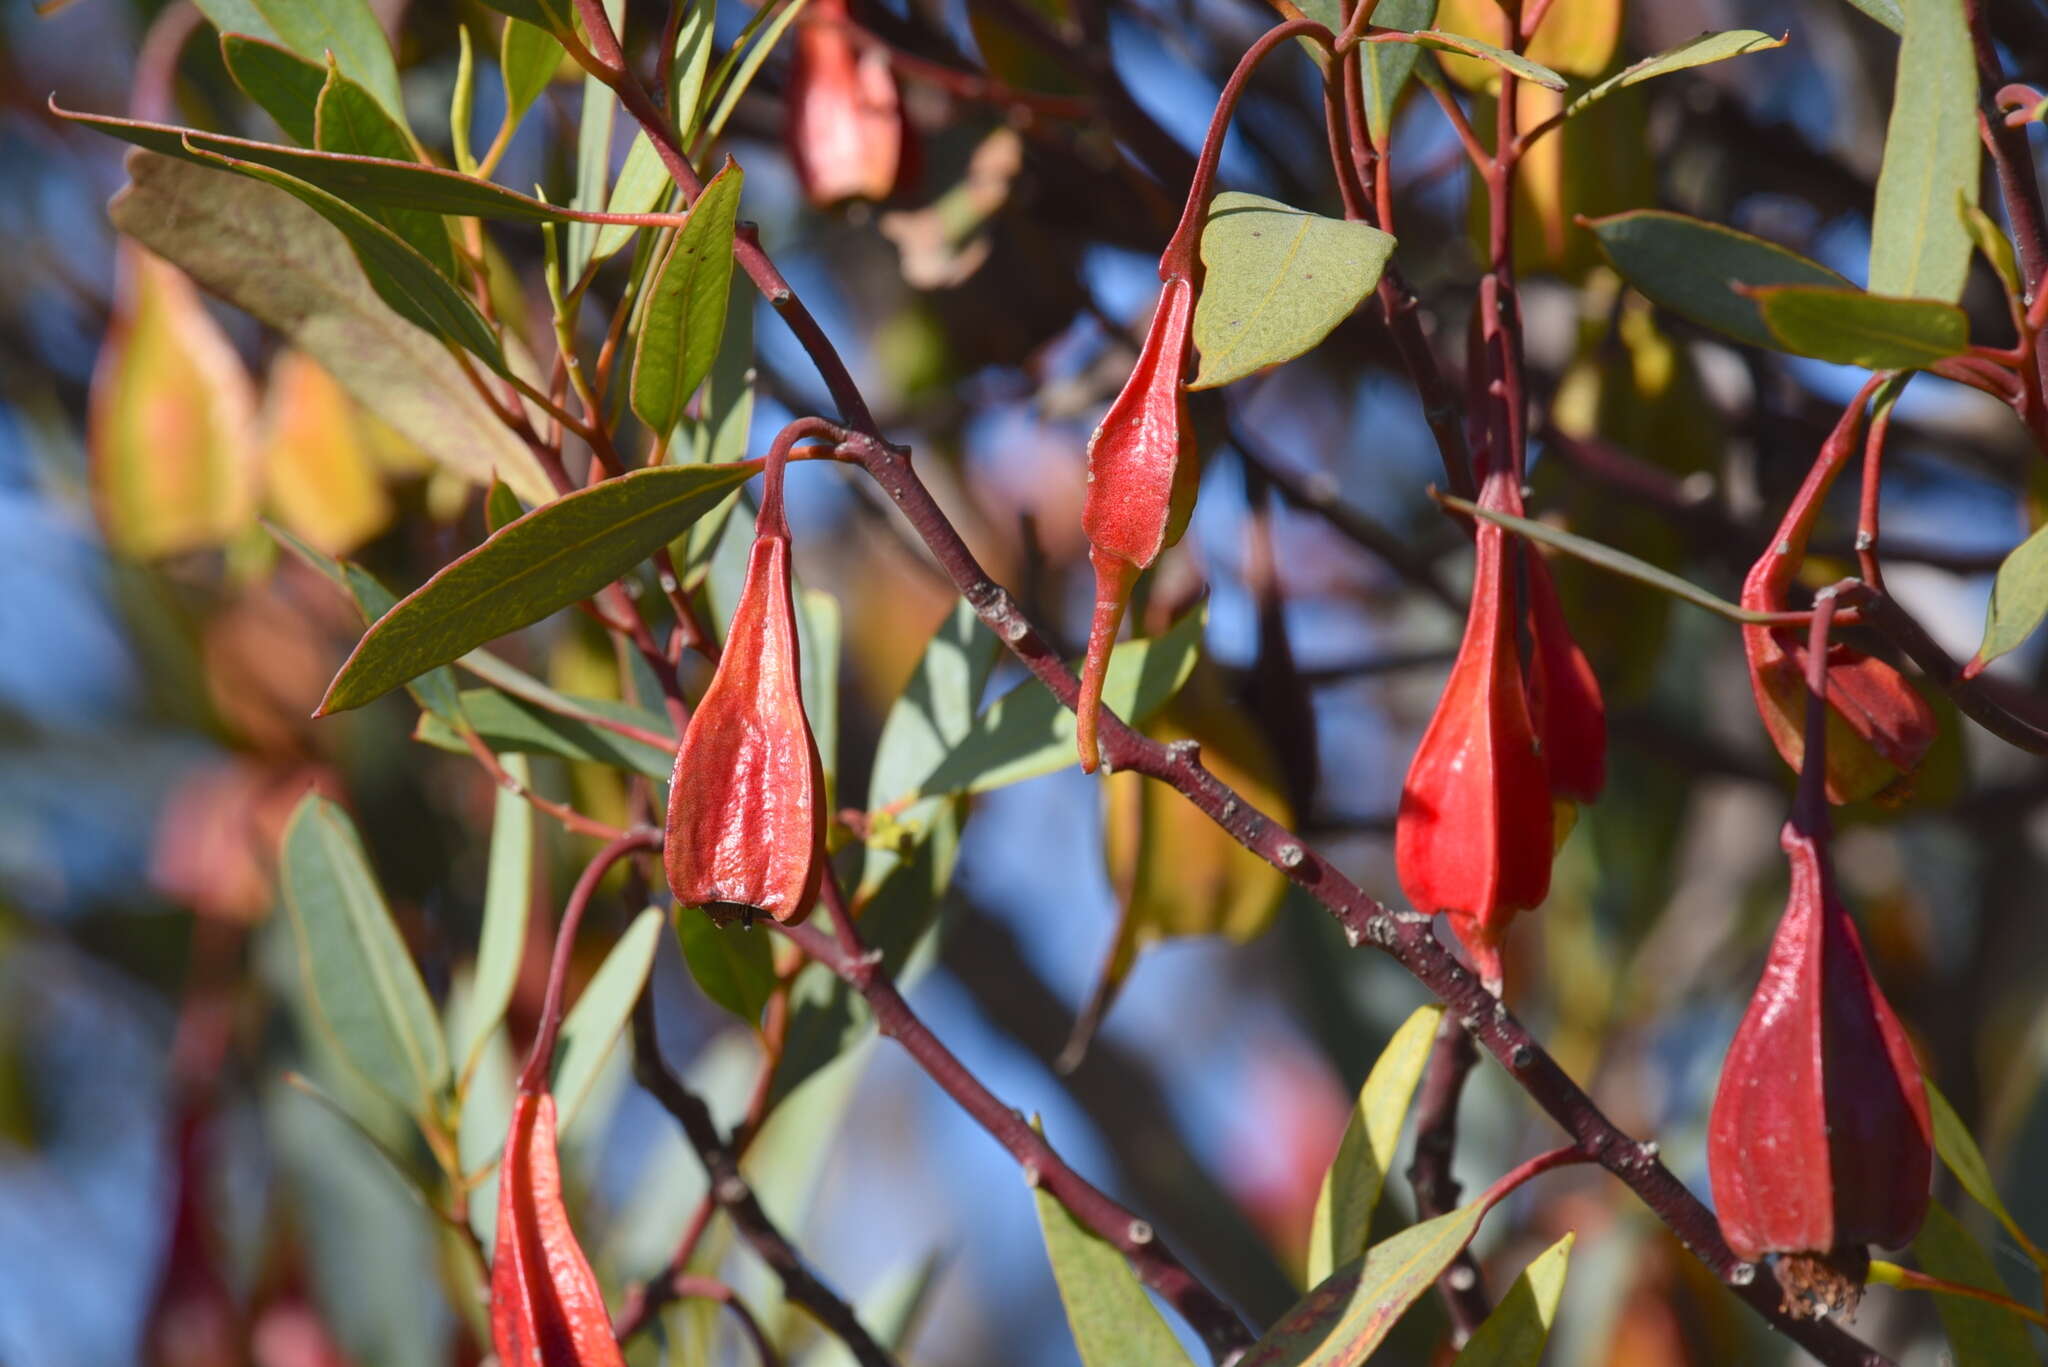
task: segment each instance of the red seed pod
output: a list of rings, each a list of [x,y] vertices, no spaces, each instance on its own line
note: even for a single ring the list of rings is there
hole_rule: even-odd
[[[887,51],[880,46],[855,42],[844,0],[817,0],[797,26],[788,90],[787,144],[797,177],[811,205],[822,208],[853,198],[884,200],[895,190],[907,161],[908,130]]]
[[[1181,537],[1191,514],[1199,473],[1183,383],[1188,356],[1195,290],[1185,275],[1167,276],[1134,370],[1092,436],[1088,448],[1088,483],[1083,518],[1096,580],[1096,599],[1077,709],[1077,744],[1082,770],[1093,773],[1099,761],[1097,734],[1101,692],[1110,655],[1138,574]]]
[[[1874,797],[1881,801],[1901,797],[1936,736],[1939,724],[1925,700],[1892,666],[1837,643],[1827,653],[1828,754],[1825,778],[1828,801],[1842,804]],[[1863,427],[1861,399],[1839,421],[1789,508],[1770,547],[1746,575],[1741,605],[1755,611],[1782,611],[1822,503],[1834,479],[1854,452]],[[1789,629],[1745,625],[1743,635],[1756,705],[1773,743],[1789,766],[1801,769],[1805,750],[1804,732],[1806,648]]]
[[[805,919],[817,898],[822,872],[817,853],[824,833],[826,792],[821,759],[803,709],[799,649],[791,582],[789,533],[782,500],[783,460],[771,452],[748,571],[717,668],[684,733],[670,788],[664,855],[667,878],[680,905],[703,907],[717,920],[760,912],[788,925]]]
[[[1727,1056],[1710,1117],[1707,1158],[1717,1214],[1731,1249],[1747,1260],[1774,1254],[1804,1256],[1786,1285],[1809,1303],[1840,1309],[1860,1285],[1869,1245],[1896,1248],[1913,1240],[1927,1211],[1932,1164],[1930,1117],[1922,1077],[1909,1042],[1870,972],[1853,921],[1837,893],[1826,848],[1795,821],[1785,827],[1780,841],[1791,862],[1791,892],[1762,977]]]
[[[1396,865],[1402,889],[1419,911],[1445,914],[1484,978],[1497,983],[1501,977],[1499,945],[1514,912],[1538,906],[1547,894],[1553,850],[1553,813],[1550,782],[1529,709],[1516,642],[1515,586],[1507,562],[1507,535],[1500,525],[1481,519],[1476,527],[1477,565],[1471,607],[1461,647],[1435,714],[1421,741],[1405,782],[1396,825]],[[1518,512],[1510,475],[1496,471],[1481,492],[1480,506]]]
[[[1606,726],[1603,696],[1590,662],[1570,633],[1547,561],[1531,547],[1524,555],[1529,600],[1528,617],[1533,646],[1530,695],[1552,794],[1574,802],[1589,803],[1596,799],[1605,785]]]
[[[499,1169],[499,1202],[491,1274],[493,1343],[500,1363],[507,1367],[623,1367],[623,1361],[598,1284],[572,1230],[562,1201],[556,1139],[556,1110],[550,1093],[521,1090],[515,1096],[512,1117]]]

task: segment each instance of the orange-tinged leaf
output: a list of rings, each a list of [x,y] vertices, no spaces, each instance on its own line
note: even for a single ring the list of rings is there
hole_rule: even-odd
[[[252,459],[254,389],[237,354],[184,273],[143,249],[125,241],[119,246],[117,300],[93,380],[87,435],[95,503],[109,545],[123,554],[150,557],[219,546],[253,524],[256,508],[255,468]]]
[[[551,1094],[522,1091],[516,1097],[499,1173],[499,1206],[491,1273],[493,1343],[502,1367],[624,1367],[597,1281],[576,1239],[562,1200],[557,1150],[555,1105]]]
[[[262,461],[267,505],[272,516],[308,543],[333,556],[345,555],[389,526],[394,509],[369,446],[360,433],[354,404],[328,372],[298,351],[286,351],[272,366],[263,417]]]

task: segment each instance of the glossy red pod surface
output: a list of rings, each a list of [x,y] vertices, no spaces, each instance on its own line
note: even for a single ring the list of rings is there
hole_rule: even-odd
[[[523,1090],[515,1095],[512,1118],[500,1164],[498,1213],[491,1273],[493,1346],[503,1367],[623,1367],[623,1361],[598,1284],[571,1228],[562,1199],[556,1140],[556,1111],[551,1094]]]

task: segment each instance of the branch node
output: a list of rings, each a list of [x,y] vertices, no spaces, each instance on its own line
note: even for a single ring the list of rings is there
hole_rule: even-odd
[[[1534,1051],[1530,1045],[1523,1043],[1515,1046],[1511,1052],[1510,1059],[1510,1066],[1517,1071],[1526,1069],[1534,1063]]]
[[[1301,845],[1291,842],[1287,842],[1280,845],[1276,852],[1277,861],[1283,868],[1292,869],[1299,867],[1304,861],[1307,853]]]
[[[1128,1224],[1127,1235],[1132,1245],[1141,1246],[1151,1243],[1154,1237],[1154,1231],[1149,1223],[1141,1219],[1134,1219]]]

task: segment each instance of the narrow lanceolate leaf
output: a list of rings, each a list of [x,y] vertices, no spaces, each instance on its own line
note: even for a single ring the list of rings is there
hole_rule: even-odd
[[[1313,348],[1374,289],[1395,244],[1395,238],[1373,227],[1307,213],[1263,197],[1227,191],[1213,199],[1199,244],[1207,278],[1194,312],[1193,337],[1200,354],[1199,372],[1189,389],[1213,388],[1294,358]]]
[[[1996,1367],[2038,1361],[2024,1320],[2003,1307],[1974,1298],[1936,1293],[1935,1306],[1947,1336],[1953,1367]],[[1923,1226],[1913,1245],[1914,1258],[1923,1272],[1941,1279],[2007,1296],[2012,1294],[1990,1257],[1954,1216],[1938,1205],[1930,1205]]]
[[[466,1082],[492,1032],[501,1024],[515,988],[525,948],[533,896],[536,813],[524,795],[500,789],[496,795],[482,922],[473,977],[459,1024],[450,1037],[451,1052]],[[532,783],[527,761],[517,754],[503,757],[504,768],[525,787]]]
[[[2048,612],[2048,526],[2037,530],[2007,556],[1996,576],[1989,603],[1983,642],[1965,670],[1972,676],[1994,660],[2018,647],[2039,625]]]
[[[665,915],[660,908],[650,907],[642,911],[614,945],[563,1021],[552,1068],[550,1090],[559,1102],[562,1127],[568,1128],[592,1087],[605,1060],[617,1042],[650,973]]]
[[[1560,1300],[1575,1235],[1569,1232],[1528,1265],[1499,1304],[1475,1332],[1457,1358],[1454,1367],[1539,1367]]]
[[[1430,29],[1417,32],[1415,42],[1421,46],[1481,59],[1492,63],[1520,78],[1554,90],[1563,90],[1567,83],[1564,77],[1549,68],[1520,55],[1468,36]]]
[[[1612,265],[1632,285],[1656,303],[1746,344],[1775,350],[1782,345],[1765,324],[1755,301],[1738,291],[1740,286],[1800,285],[1850,288],[1848,281],[1814,261],[1752,235],[1676,213],[1644,210],[1584,221]]]
[[[1966,279],[1971,248],[1968,232],[1955,210],[1959,199],[1975,204],[1979,171],[1978,82],[1974,52],[1962,0],[1911,0],[1904,5],[1905,25],[1872,222],[1869,287],[1875,293],[1956,302]]]
[[[613,128],[620,102],[609,87],[593,76],[584,77],[581,109],[578,121],[576,189],[570,204],[577,209],[596,210],[606,203],[611,164]],[[571,224],[566,233],[565,283],[579,279],[590,260],[597,229],[595,225]],[[602,0],[602,6],[616,32],[619,27],[624,10],[623,0]]]
[[[402,238],[349,203],[308,182],[254,162],[197,151],[188,142],[187,149],[221,167],[263,181],[294,196],[339,229],[348,240],[373,289],[393,311],[430,334],[468,350],[500,374],[510,374],[499,340],[474,303],[428,260]]]
[[[1775,37],[1762,31],[1745,29],[1703,33],[1675,47],[1632,64],[1574,97],[1566,107],[1566,116],[1575,115],[1616,90],[1678,71],[1784,46],[1787,37]]]
[[[2044,1257],[2021,1228],[2000,1197],[1988,1165],[1974,1137],[1942,1093],[1930,1082],[1926,1087],[1936,1153],[1956,1177],[1959,1185],[1981,1206],[1994,1215],[2019,1246],[2038,1262]]]
[[[913,796],[981,792],[1059,770],[1074,761],[1074,716],[1036,679],[1027,679],[999,698],[977,717],[971,730],[926,777]],[[1124,642],[1110,661],[1103,691],[1103,704],[1133,726],[1149,720],[1181,689],[1199,656],[1206,611],[1191,611],[1160,637]]]
[[[769,933],[749,925],[731,924],[721,926],[685,907],[676,919],[676,929],[685,961],[693,980],[706,997],[751,1026],[759,1024],[762,1011],[777,985]]]
[[[664,781],[673,768],[673,748],[664,749],[604,727],[595,717],[624,721],[658,733],[667,730],[667,719],[630,705],[590,697],[570,700],[588,716],[568,716],[538,703],[490,689],[472,689],[460,693],[460,708],[469,725],[491,750],[501,755],[547,755],[580,762],[598,764]],[[469,753],[469,745],[447,719],[430,713],[420,718],[413,739],[453,753]]]
[[[726,313],[733,267],[732,249],[737,212],[744,180],[742,170],[728,158],[725,165],[704,187],[656,271],[641,318],[631,382],[631,402],[634,413],[664,440],[683,415],[684,408],[717,359]]]
[[[1982,208],[1959,198],[1958,208],[1973,245],[1985,258],[2010,296],[2022,296],[2024,287],[2012,242],[2003,231]]]
[[[308,61],[325,66],[330,52],[345,74],[369,90],[389,114],[403,122],[404,104],[392,51],[377,17],[366,0],[201,0],[199,8],[221,33],[240,33],[277,42]]]
[[[405,944],[394,925],[351,821],[338,805],[310,792],[291,817],[282,840],[281,882],[300,950],[300,965],[317,1017],[331,1030],[345,1057],[377,1089],[424,1121],[432,1116],[434,1101],[448,1079],[448,1061],[434,1007]]]
[[[314,211],[272,187],[149,152],[129,156],[131,183],[108,206],[114,226],[184,269],[205,288],[268,324],[321,364],[360,403],[445,468],[479,484],[501,475],[528,502],[545,502],[554,490],[529,449],[495,417],[443,344],[400,318],[375,292],[343,237]]]
[[[572,1229],[562,1197],[554,1096],[523,1091],[516,1096],[499,1175],[499,1199],[491,1273],[491,1315],[496,1359],[506,1367],[622,1367],[623,1360],[598,1283]]]
[[[1415,44],[1394,42],[1362,44],[1361,57],[1368,131],[1375,147],[1386,148],[1395,108],[1403,87],[1413,72],[1420,53]],[[1384,0],[1373,12],[1373,22],[1381,26],[1410,32],[1430,26],[1436,18],[1437,0]]]
[[[364,89],[343,75],[338,66],[330,66],[315,109],[316,149],[321,152],[400,163],[412,161],[412,146],[403,130]],[[443,220],[433,212],[372,206],[369,215],[401,237],[452,281],[458,276],[453,244]]]
[[[278,44],[243,34],[223,33],[220,40],[223,61],[236,84],[277,123],[280,129],[304,147],[313,148],[316,138],[315,109],[328,73],[321,64],[307,59]]]
[[[522,517],[440,571],[371,627],[336,677],[320,707],[323,713],[361,706],[431,668],[454,661],[476,646],[542,619],[592,595],[642,562],[753,473],[747,466],[687,466],[640,470],[565,496]]]
[[[1316,1201],[1305,1272],[1310,1284],[1321,1283],[1337,1267],[1360,1256],[1366,1248],[1371,1217],[1394,1159],[1394,1153],[1415,1087],[1428,1060],[1432,1042],[1444,1014],[1441,1005],[1420,1007],[1392,1036],[1363,1085]]]
[[[562,45],[545,29],[518,19],[507,18],[501,35],[500,60],[507,101],[506,122],[514,127],[546,90],[564,57]]]
[[[317,187],[352,204],[506,220],[541,222],[573,222],[560,208],[482,180],[409,160],[289,147],[176,126],[62,109],[52,102],[52,113],[157,153],[216,168],[222,159],[269,168]]]
[[[1869,17],[1895,33],[1902,33],[1905,25],[1905,18],[1902,7],[1903,0],[1848,0],[1849,4]]]
[[[1083,1367],[1189,1367],[1189,1358],[1148,1297],[1121,1252],[1080,1224],[1057,1198],[1040,1186],[1033,1192],[1051,1266]]]
[[[1968,346],[1968,316],[1953,303],[1867,294],[1852,288],[1786,285],[1757,288],[1751,292],[1779,349],[1814,358],[1874,370],[1903,370],[1922,368],[1963,352]]]
[[[1409,1307],[1422,1296],[1471,1240],[1486,1210],[1476,1203],[1401,1231],[1326,1278],[1282,1317],[1241,1360],[1240,1367],[1348,1367],[1366,1361]]]

